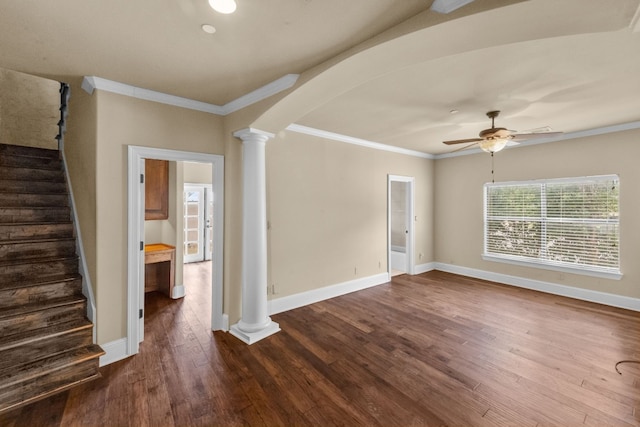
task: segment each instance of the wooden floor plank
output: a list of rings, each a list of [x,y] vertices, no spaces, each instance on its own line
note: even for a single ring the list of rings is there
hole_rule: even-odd
[[[395,276],[392,282],[272,316],[283,330],[249,347],[228,333],[209,331],[211,309],[210,262],[184,265],[187,297],[176,301],[158,293],[146,294],[145,340],[141,345],[139,355],[101,368],[103,378],[1,416],[0,425],[9,427],[28,425],[53,426],[93,426],[250,425],[254,426],[317,425],[391,425],[558,426],[597,425],[640,426],[640,365],[620,365],[621,375],[613,369],[617,360],[638,358],[640,351],[640,314],[628,311],[436,271],[414,276]]]

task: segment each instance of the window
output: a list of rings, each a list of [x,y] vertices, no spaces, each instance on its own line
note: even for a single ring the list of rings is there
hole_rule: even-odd
[[[615,175],[488,184],[484,188],[484,259],[513,263],[610,278],[620,278],[619,257],[619,178]]]

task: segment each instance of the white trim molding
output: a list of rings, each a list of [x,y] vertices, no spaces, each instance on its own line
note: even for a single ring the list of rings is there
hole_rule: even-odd
[[[100,346],[105,352],[105,354],[99,358],[99,366],[102,367],[116,362],[124,359],[130,356],[127,351],[127,338],[122,338],[117,340],[103,344],[100,344]]]
[[[64,148],[61,152],[61,156],[64,167],[65,176],[69,191],[69,196],[73,220],[73,225],[76,236],[76,247],[79,257],[79,273],[82,278],[82,293],[87,299],[87,317],[93,324],[93,342],[96,343],[97,334],[95,298],[93,292],[92,282],[86,259],[80,225],[76,207],[74,194],[71,180],[69,175]]]
[[[440,263],[435,263],[435,269],[437,270],[490,281],[538,291],[606,305],[636,311],[640,311],[640,299],[602,292],[536,280],[515,276],[448,264]]]
[[[127,187],[128,191],[127,212],[128,235],[127,240],[127,258],[128,262],[127,273],[127,318],[126,355],[130,356],[138,353],[140,340],[142,333],[139,329],[139,309],[143,307],[144,283],[140,283],[140,272],[143,267],[140,255],[140,242],[144,241],[144,231],[140,229],[139,222],[143,216],[144,200],[140,201],[140,175],[144,172],[140,164],[142,159],[152,159],[208,163],[212,164],[212,187],[217,201],[214,205],[214,246],[212,264],[213,269],[212,284],[212,311],[211,326],[212,330],[224,330],[223,297],[224,187],[224,156],[209,154],[129,145],[128,150]],[[174,295],[180,291],[174,289]]]
[[[269,315],[276,314],[332,298],[368,288],[387,283],[391,280],[389,274],[385,272],[375,275],[336,284],[303,292],[287,296],[269,300],[268,305]]]
[[[91,95],[95,89],[101,90],[144,100],[161,103],[223,116],[227,115],[251,105],[292,87],[298,80],[300,74],[288,74],[280,78],[221,106],[163,93],[126,84],[94,76],[84,76],[81,88]]]
[[[415,270],[415,274],[420,274],[428,272],[436,269],[436,263],[434,262],[431,262],[427,263],[416,265]]]
[[[433,155],[417,151],[389,145],[379,143],[345,135],[318,129],[296,124],[291,124],[286,129],[286,130],[318,137],[351,144],[362,146],[369,148],[417,157],[429,159],[434,159]]]

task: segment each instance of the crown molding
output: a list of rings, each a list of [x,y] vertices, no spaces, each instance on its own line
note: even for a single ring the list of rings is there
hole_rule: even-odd
[[[270,83],[244,95],[222,106],[211,104],[137,87],[114,81],[109,80],[94,76],[84,76],[81,88],[91,95],[96,89],[131,97],[144,100],[161,103],[223,116],[230,114],[292,87],[297,81],[299,74],[288,74]]]
[[[475,0],[435,0],[432,4],[430,8],[433,11],[443,14],[447,14],[452,12],[474,1]]]
[[[379,150],[386,151],[417,157],[429,159],[433,159],[435,157],[430,154],[388,145],[362,139],[340,134],[300,125],[296,124],[291,124],[285,130],[319,137],[336,141],[362,146]]]

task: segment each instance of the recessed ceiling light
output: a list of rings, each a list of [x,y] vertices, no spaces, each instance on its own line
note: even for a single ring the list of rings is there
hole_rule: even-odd
[[[223,14],[228,14],[232,13],[236,10],[237,4],[236,6],[235,0],[208,0],[210,6],[216,11]]]
[[[203,24],[201,27],[203,31],[209,34],[213,34],[216,32],[216,28],[209,24]]]
[[[457,109],[452,109],[451,111],[450,109],[450,114],[455,114],[459,112]]]

